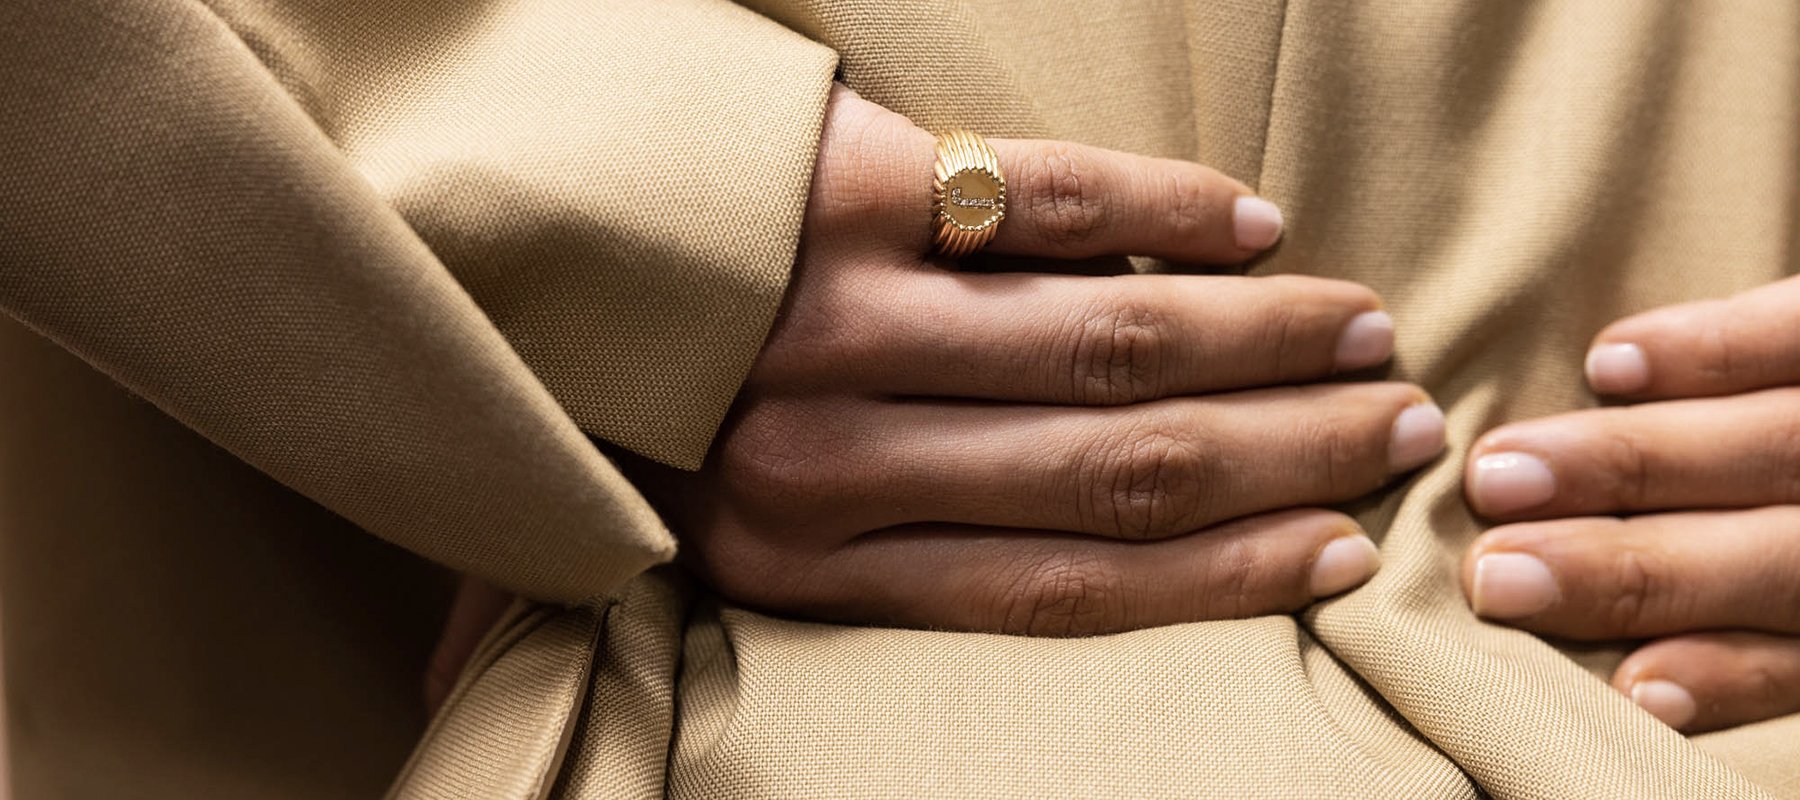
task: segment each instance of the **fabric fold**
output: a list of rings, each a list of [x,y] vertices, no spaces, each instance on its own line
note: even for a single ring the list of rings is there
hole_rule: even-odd
[[[244,460],[381,537],[453,567],[540,599],[571,602],[609,593],[625,580],[670,557],[675,543],[636,490],[601,456],[439,260],[227,27],[197,4],[175,0],[62,0],[0,7],[0,55],[11,112],[0,121],[0,140],[9,143],[8,175],[0,184],[0,307]]]
[[[439,2],[435,0],[376,0],[352,4],[206,0],[253,48],[380,196],[433,251],[577,424],[586,432],[675,467],[699,467],[780,306],[798,242],[836,56],[831,50],[724,0]]]
[[[551,796],[559,768],[566,758],[575,723],[588,698],[588,680],[600,637],[604,635],[608,610],[604,602],[573,608],[538,606],[517,602],[477,649],[452,692],[386,796],[391,800],[426,800],[479,797],[488,800],[543,800]]]

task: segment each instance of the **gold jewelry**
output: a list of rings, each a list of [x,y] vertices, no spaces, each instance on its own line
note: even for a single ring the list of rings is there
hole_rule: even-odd
[[[938,254],[950,258],[960,258],[978,251],[992,240],[1005,213],[1005,184],[995,152],[979,134],[957,129],[937,137],[935,172],[933,187],[933,247]]]

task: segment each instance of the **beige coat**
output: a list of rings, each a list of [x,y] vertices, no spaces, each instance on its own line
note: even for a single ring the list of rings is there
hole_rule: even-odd
[[[1600,325],[1632,310],[1758,285],[1800,267],[1800,5],[1784,0],[754,0],[745,8],[714,0],[7,0],[0,11],[0,306],[24,325],[0,328],[0,576],[11,754],[18,797],[292,798],[535,797],[1717,797],[1800,796],[1800,716],[1684,739],[1602,683],[1622,648],[1572,649],[1475,620],[1457,590],[1456,559],[1479,528],[1459,498],[1461,449],[1492,424],[1585,405],[1579,356]],[[794,248],[832,70],[845,84],[927,126],[1060,138],[1217,165],[1283,205],[1290,235],[1257,269],[1358,279],[1383,293],[1400,327],[1395,376],[1423,383],[1449,412],[1451,454],[1416,478],[1356,508],[1385,551],[1373,583],[1304,614],[1060,640],[819,626],[724,607],[662,568],[676,542],[588,436],[682,467],[699,463],[777,308]],[[447,574],[406,550],[549,602],[517,608],[488,639],[448,707],[427,727],[417,700],[419,673],[446,606]]]

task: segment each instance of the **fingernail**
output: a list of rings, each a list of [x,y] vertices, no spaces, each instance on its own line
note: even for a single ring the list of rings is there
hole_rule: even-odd
[[[1672,728],[1681,729],[1693,721],[1697,713],[1697,704],[1691,693],[1679,685],[1670,681],[1653,679],[1636,682],[1632,685],[1630,695],[1634,702]]]
[[[1601,394],[1631,394],[1647,388],[1649,381],[1649,367],[1643,350],[1635,344],[1609,344],[1596,346],[1588,352],[1585,362],[1585,371],[1588,382],[1594,391]]]
[[[1394,349],[1394,323],[1390,315],[1382,311],[1368,311],[1355,316],[1343,329],[1337,342],[1335,358],[1336,368],[1341,371],[1360,369],[1383,363],[1391,357]]]
[[[1483,513],[1490,515],[1512,513],[1541,505],[1553,498],[1556,492],[1556,484],[1554,474],[1543,460],[1528,454],[1517,452],[1501,452],[1483,456],[1476,461],[1469,492],[1474,505]]]
[[[1441,409],[1431,402],[1424,402],[1412,406],[1401,412],[1394,421],[1391,434],[1389,453],[1390,468],[1396,473],[1409,470],[1433,460],[1445,447],[1445,420]]]
[[[1313,597],[1320,598],[1337,594],[1366,582],[1378,569],[1380,562],[1379,550],[1371,539],[1365,536],[1358,535],[1340,537],[1325,545],[1317,555],[1311,571],[1309,587]]]
[[[1283,217],[1279,208],[1269,201],[1253,196],[1240,196],[1234,203],[1233,223],[1235,240],[1238,247],[1251,250],[1262,250],[1272,245],[1280,238],[1283,227]]]
[[[1492,553],[1478,558],[1475,568],[1472,604],[1477,616],[1496,619],[1512,619],[1531,615],[1544,610],[1557,601],[1559,591],[1552,573],[1541,559],[1522,553]]]

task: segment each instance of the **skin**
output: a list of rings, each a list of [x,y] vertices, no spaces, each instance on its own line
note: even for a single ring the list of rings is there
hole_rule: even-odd
[[[1619,321],[1598,335],[1588,369],[1590,386],[1620,404],[1507,425],[1486,434],[1473,450],[1466,477],[1472,506],[1502,523],[1477,540],[1463,565],[1463,585],[1479,614],[1535,632],[1583,640],[1647,639],[1617,668],[1612,684],[1680,731],[1702,732],[1800,711],[1800,329],[1795,326],[1800,280],[1790,278],[1726,299],[1666,307]],[[1547,603],[1525,602],[1525,593],[1494,579],[1495,554],[1536,558],[1555,586]],[[1526,491],[1491,480],[1496,454],[1524,454],[1545,464],[1553,481]]]
[[[784,308],[703,468],[693,474],[620,459],[681,539],[685,566],[731,601],[778,614],[851,623],[1036,635],[1089,635],[1184,622],[1290,612],[1367,580],[1379,561],[1353,519],[1322,507],[1363,496],[1438,455],[1443,445],[1441,417],[1418,386],[1389,382],[1344,382],[1340,373],[1377,365],[1391,355],[1391,328],[1340,348],[1350,323],[1381,308],[1367,287],[1317,278],[1186,275],[1078,276],[1063,262],[1129,253],[1191,264],[1238,265],[1275,241],[1278,228],[1247,236],[1237,217],[1248,188],[1207,167],[1051,141],[991,140],[1008,180],[1008,214],[987,252],[1038,260],[1045,272],[969,273],[929,256],[930,173],[935,137],[839,86],[830,102],[796,265]],[[433,672],[453,676],[492,617],[493,601],[458,603]],[[1397,442],[1403,411],[1414,421]]]
[[[691,566],[733,600],[773,611],[842,621],[1062,635],[1293,610],[1314,599],[1305,575],[1324,543],[1358,535],[1350,519],[1306,506],[1347,499],[1375,488],[1406,466],[1381,457],[1384,425],[1423,395],[1410,386],[1317,383],[1338,370],[1333,343],[1349,319],[1380,304],[1367,289],[1332,281],[1206,277],[1083,278],[957,273],[925,257],[927,193],[918,179],[931,161],[931,136],[841,90],[831,105],[789,304],[705,470],[693,475],[640,467],[637,476],[682,535]],[[1800,278],[1721,300],[1675,306],[1621,320],[1595,338],[1595,351],[1632,350],[1635,368],[1590,358],[1589,384],[1619,405],[1508,425],[1486,434],[1471,451],[1466,484],[1472,506],[1500,524],[1478,539],[1462,564],[1463,585],[1479,615],[1567,639],[1647,639],[1616,669],[1612,684],[1678,729],[1698,733],[1800,711],[1800,328]],[[1256,254],[1237,245],[1224,211],[1248,190],[1200,166],[1143,159],[1055,142],[999,142],[1014,208],[992,250],[1056,260],[1127,253],[1227,265]],[[508,595],[468,578],[431,668],[427,702],[435,708]],[[1523,607],[1482,585],[1489,557],[1534,562],[1550,592]],[[1496,488],[1483,463],[1537,460],[1550,486]]]

